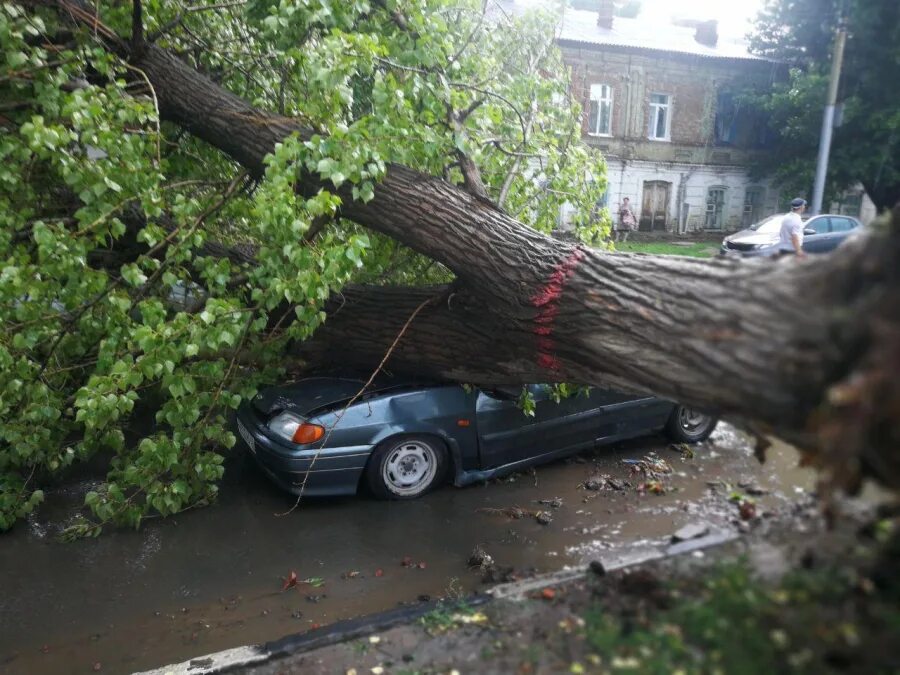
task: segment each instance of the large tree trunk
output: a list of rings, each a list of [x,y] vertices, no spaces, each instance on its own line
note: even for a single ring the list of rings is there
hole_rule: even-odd
[[[601,383],[657,394],[773,430],[805,446],[862,462],[845,468],[848,479],[860,468],[896,482],[900,383],[883,374],[900,372],[898,292],[899,236],[885,233],[864,235],[835,255],[814,260],[703,261],[685,258],[608,254],[573,246],[541,235],[455,185],[393,164],[369,203],[356,202],[344,191],[342,216],[394,238],[451,268],[459,282],[446,289],[347,289],[322,330],[301,349],[308,356],[371,368],[379,363],[413,312],[429,298],[390,356],[388,368],[429,373],[468,382],[551,382]],[[285,135],[308,133],[295,121],[257,110],[162,49],[148,45],[132,61],[152,82],[162,116],[215,146],[258,176],[264,169],[263,159]],[[314,176],[304,176],[299,189],[309,192],[320,187]]]

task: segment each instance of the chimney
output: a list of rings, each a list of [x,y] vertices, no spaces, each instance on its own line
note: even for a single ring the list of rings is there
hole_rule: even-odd
[[[611,29],[613,25],[614,11],[614,0],[598,0],[598,12],[597,25],[602,28]]]
[[[717,24],[716,20],[697,22],[695,29],[695,40],[700,44],[711,47],[715,47],[718,41]]]

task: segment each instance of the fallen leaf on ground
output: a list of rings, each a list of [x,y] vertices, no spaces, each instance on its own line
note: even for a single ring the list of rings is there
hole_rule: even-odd
[[[541,592],[541,596],[543,599],[550,600],[554,599],[556,596],[556,591],[551,588],[544,588]]]
[[[470,614],[454,614],[452,617],[453,621],[462,624],[480,624],[487,623],[488,618],[484,613],[478,612]]]
[[[744,520],[751,520],[756,516],[757,512],[756,506],[754,502],[750,501],[742,501],[739,505],[739,511],[740,517]]]
[[[298,577],[296,572],[292,570],[287,578],[285,579],[283,587],[283,591],[296,586],[298,582]]]
[[[380,568],[379,568],[375,570],[374,576],[377,577],[382,577],[384,573],[382,569]]]

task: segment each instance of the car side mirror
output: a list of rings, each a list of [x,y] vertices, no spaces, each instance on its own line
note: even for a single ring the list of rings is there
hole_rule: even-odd
[[[812,228],[805,228],[803,232],[804,232],[804,235],[813,235],[818,234],[816,230]]]
[[[509,401],[517,401],[520,394],[520,390],[512,390],[503,388],[495,387],[496,388],[482,389],[483,393],[490,397],[500,400]]]

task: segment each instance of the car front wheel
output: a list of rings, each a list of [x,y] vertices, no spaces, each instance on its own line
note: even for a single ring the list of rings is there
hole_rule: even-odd
[[[413,499],[425,494],[442,480],[446,465],[446,450],[438,440],[419,436],[391,439],[379,446],[373,454],[366,469],[367,482],[373,494],[380,499]]]
[[[677,442],[698,443],[709,437],[718,422],[716,418],[686,406],[676,405],[673,410],[667,422],[665,429],[666,434],[672,441]]]

